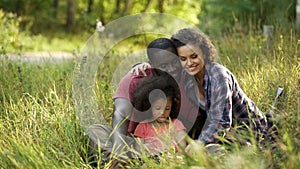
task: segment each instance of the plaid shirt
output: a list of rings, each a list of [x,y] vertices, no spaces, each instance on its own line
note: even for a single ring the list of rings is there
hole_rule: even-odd
[[[227,130],[227,131],[234,125],[251,125],[255,131],[263,131],[266,127],[266,119],[263,114],[255,105],[253,101],[249,99],[240,87],[235,77],[228,69],[221,65],[216,63],[211,63],[206,65],[205,66],[205,71],[203,84],[203,88],[205,91],[205,111],[207,115],[207,119],[202,130],[200,135],[198,139],[203,142],[207,144],[208,143],[216,142],[216,136],[221,135],[222,131]],[[188,75],[186,72],[183,72],[183,76],[186,83],[185,89],[190,100],[195,104],[199,106],[199,102],[195,90],[197,84],[193,76]]]

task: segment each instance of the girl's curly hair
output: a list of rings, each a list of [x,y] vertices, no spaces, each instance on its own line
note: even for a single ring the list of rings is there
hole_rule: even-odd
[[[157,100],[162,98],[166,99],[167,98],[171,98],[172,100],[172,105],[170,114],[170,118],[172,119],[177,118],[179,112],[180,90],[178,85],[176,81],[173,77],[166,73],[161,73],[161,70],[154,70],[156,71],[160,71],[159,75],[155,75],[146,77],[138,84],[133,93],[133,105],[137,111],[136,110],[134,115],[136,119],[140,121],[152,118],[151,106],[151,102],[152,103]]]

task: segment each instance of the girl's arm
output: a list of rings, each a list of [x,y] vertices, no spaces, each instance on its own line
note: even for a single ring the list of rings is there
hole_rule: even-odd
[[[186,138],[187,135],[186,130],[186,129],[180,120],[176,119],[175,121],[174,119],[175,134],[174,132],[175,136],[175,141],[178,145],[179,147],[179,151],[183,150],[183,152],[187,145]]]
[[[175,140],[179,147],[179,152],[184,152],[185,149],[187,145],[186,138],[187,133],[183,130],[181,130],[177,132]]]

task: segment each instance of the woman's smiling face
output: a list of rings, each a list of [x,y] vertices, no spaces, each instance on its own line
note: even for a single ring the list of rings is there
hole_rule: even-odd
[[[197,47],[195,45],[187,44],[188,45],[181,46],[177,48],[178,55],[182,66],[188,74],[192,75],[193,76],[195,75],[203,69],[204,65],[204,59],[202,51]]]

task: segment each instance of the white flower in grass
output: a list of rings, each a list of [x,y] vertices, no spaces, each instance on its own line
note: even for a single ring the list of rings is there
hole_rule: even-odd
[[[97,21],[96,27],[96,31],[99,32],[103,32],[105,28],[104,26],[103,26],[101,21]]]

